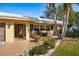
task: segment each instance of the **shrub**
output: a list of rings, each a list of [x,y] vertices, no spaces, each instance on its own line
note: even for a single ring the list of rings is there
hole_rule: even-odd
[[[47,53],[47,52],[50,48],[54,48],[55,41],[56,40],[50,37],[45,38],[42,40],[44,40],[43,44],[37,47],[37,46],[33,48],[33,49],[29,51],[29,55],[31,56],[36,55],[43,55]]]
[[[34,47],[33,49],[29,51],[29,55],[31,56],[35,55],[39,55],[36,53],[40,52],[38,51],[38,47]]]
[[[33,49],[29,51],[29,55],[31,56],[36,55],[42,55],[46,53],[47,53],[47,49],[46,49],[42,46],[40,45],[38,48],[37,46],[33,48]]]
[[[68,31],[66,33],[66,37],[71,37],[72,36],[72,32]]]
[[[43,44],[46,49],[54,48],[55,41],[56,40],[50,37],[48,37],[44,39],[44,43]]]
[[[74,37],[79,37],[79,32],[77,32],[67,31],[66,33],[66,37],[71,37],[76,38]]]
[[[42,55],[47,53],[47,49],[45,49],[45,47],[41,45],[39,47],[39,53]]]
[[[34,38],[36,42],[40,40],[39,39],[42,37],[40,35],[36,34],[31,34],[31,37]]]

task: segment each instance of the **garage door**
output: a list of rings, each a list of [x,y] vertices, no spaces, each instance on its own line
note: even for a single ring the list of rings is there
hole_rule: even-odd
[[[4,34],[5,30],[4,32],[5,28],[5,24],[4,23],[0,23],[0,42],[3,42],[4,40]]]

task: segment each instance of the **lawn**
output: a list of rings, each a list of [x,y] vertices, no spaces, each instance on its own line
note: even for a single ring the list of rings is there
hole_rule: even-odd
[[[63,40],[61,44],[57,50],[56,49],[55,55],[60,56],[79,56],[79,40],[77,39],[78,40],[72,39],[67,39]]]

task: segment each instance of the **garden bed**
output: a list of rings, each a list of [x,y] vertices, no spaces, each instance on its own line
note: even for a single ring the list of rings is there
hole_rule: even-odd
[[[39,55],[46,55],[44,54],[48,53],[49,48],[50,49],[53,49],[55,46],[55,42],[56,40],[51,37],[47,37],[42,39],[43,43],[42,45],[36,46],[31,50],[30,49],[29,53],[30,56]]]

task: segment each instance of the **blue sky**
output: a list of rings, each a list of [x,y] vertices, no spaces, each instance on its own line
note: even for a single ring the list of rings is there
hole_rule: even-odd
[[[43,16],[43,13],[46,7],[46,4],[44,3],[15,3],[17,4],[9,3],[5,4],[7,3],[0,3],[0,12],[5,12],[9,13],[20,14],[25,16],[29,16],[39,18],[42,14]],[[79,11],[79,6],[76,5],[73,7],[75,11]]]

